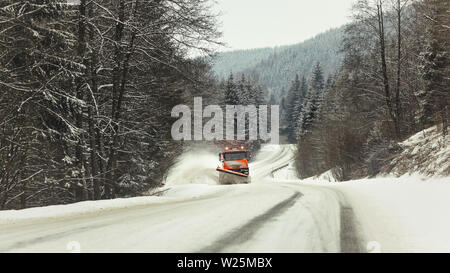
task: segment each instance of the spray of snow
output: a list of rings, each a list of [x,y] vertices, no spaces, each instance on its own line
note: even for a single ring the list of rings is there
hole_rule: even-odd
[[[178,160],[175,166],[170,171],[165,183],[166,187],[190,184],[200,184],[217,185],[218,179],[218,174],[216,170],[218,162],[218,156],[204,149],[197,148],[185,152]]]

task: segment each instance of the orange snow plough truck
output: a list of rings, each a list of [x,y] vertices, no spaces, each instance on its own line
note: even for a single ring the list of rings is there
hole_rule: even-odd
[[[219,154],[219,166],[216,168],[219,173],[219,184],[247,184],[251,182],[249,170],[248,160],[251,156],[249,152],[242,146],[237,147],[226,147],[224,152]]]

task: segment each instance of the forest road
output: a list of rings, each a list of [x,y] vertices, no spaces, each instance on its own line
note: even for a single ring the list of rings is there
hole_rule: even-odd
[[[284,181],[272,175],[272,171],[293,161],[294,147],[289,145],[273,145],[264,147],[250,166],[253,176],[251,185],[211,186],[211,190],[195,196],[157,202],[149,204],[62,217],[36,219],[29,221],[6,224],[0,224],[0,252],[137,252],[164,253],[179,252],[202,253],[216,252],[231,253],[239,252],[262,253],[281,252],[285,253],[318,252],[362,252],[360,240],[355,229],[355,220],[350,206],[344,204],[341,195],[334,190],[324,187],[304,185],[298,181]],[[187,184],[183,189],[191,187]]]

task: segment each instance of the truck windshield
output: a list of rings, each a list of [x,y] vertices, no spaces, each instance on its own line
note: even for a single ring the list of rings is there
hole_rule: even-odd
[[[240,152],[236,153],[225,153],[224,156],[225,161],[245,160],[247,159],[247,153],[245,152]]]

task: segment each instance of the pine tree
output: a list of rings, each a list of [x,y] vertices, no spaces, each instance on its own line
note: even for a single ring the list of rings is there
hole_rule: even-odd
[[[263,86],[257,83],[254,83],[255,86],[253,87],[254,89],[254,93],[252,97],[253,97],[254,105],[255,105],[259,107],[261,105],[266,105],[267,103],[265,94],[265,90]]]
[[[320,62],[317,62],[314,68],[311,81],[311,87],[315,90],[319,92],[321,92],[323,91],[325,86],[324,83],[324,77],[322,68],[320,64]]]
[[[299,91],[300,96],[296,98],[296,102],[294,107],[293,110],[292,116],[293,122],[293,126],[289,137],[291,141],[295,140],[297,139],[297,135],[299,123],[299,121],[301,118],[301,114],[303,109],[304,103],[306,99],[308,90],[308,86],[306,78],[303,76],[301,81],[300,92]]]
[[[275,105],[277,104],[277,100],[275,95],[273,92],[270,94],[270,98],[269,103],[271,105]]]
[[[300,84],[299,75],[297,74],[290,88],[289,89],[287,97],[286,122],[288,130],[288,136],[291,136],[294,125],[293,125],[295,121],[293,117],[294,111],[295,108],[299,98],[301,97],[300,90]]]
[[[226,105],[239,105],[240,103],[238,89],[234,81],[234,77],[232,73],[231,72],[226,83],[225,96],[225,101]]]
[[[331,75],[329,75],[326,81],[325,86],[325,92],[327,92],[334,87],[335,83],[335,75],[333,74]]]
[[[424,2],[426,9],[426,17],[430,25],[429,34],[426,47],[427,51],[423,53],[424,57],[424,76],[426,83],[426,91],[423,104],[422,121],[425,125],[435,124],[442,121],[444,136],[448,133],[449,106],[450,92],[450,80],[448,72],[450,71],[450,61],[449,52],[450,48],[449,41],[450,33],[449,35],[448,24],[450,23],[449,6],[448,1],[442,0],[429,0]]]
[[[246,77],[244,73],[243,75],[242,73],[241,78],[237,84],[238,89],[238,93],[239,103],[242,105],[253,105],[254,103],[254,98],[253,100],[254,92],[254,88],[251,83]]]
[[[315,120],[318,108],[317,103],[317,95],[316,90],[311,87],[309,90],[308,94],[304,103],[297,122],[297,127],[296,138],[299,139],[304,135],[311,130]]]
[[[298,114],[298,119],[296,123],[295,130],[293,133],[296,138],[299,139],[308,132],[311,131],[318,119],[319,111],[323,102],[324,94],[324,80],[322,70],[318,62],[315,67],[311,81],[311,85],[309,89],[304,102]],[[303,88],[307,88],[306,83],[301,85]]]

